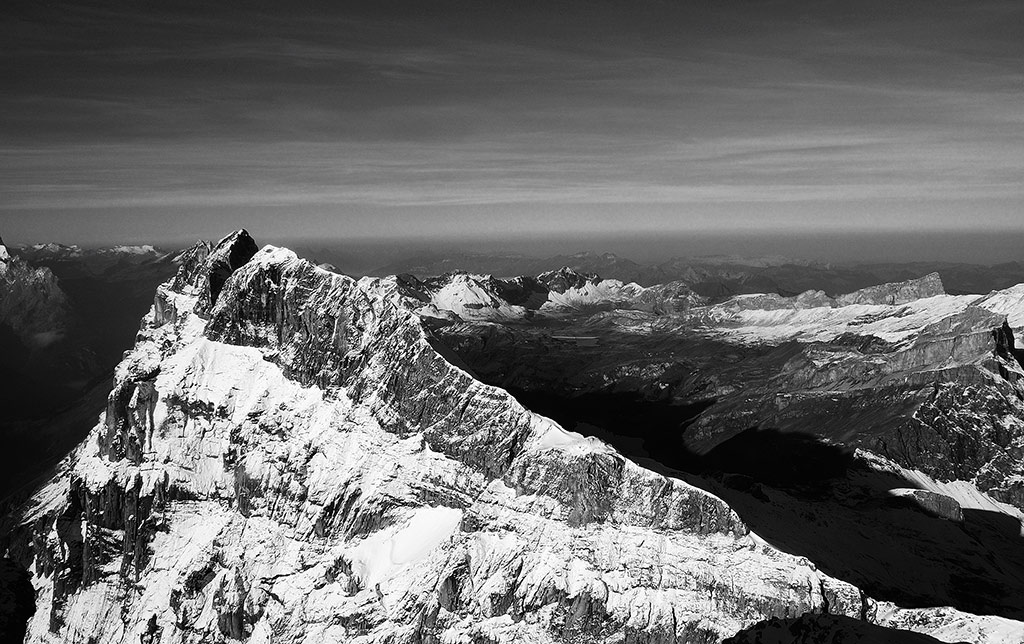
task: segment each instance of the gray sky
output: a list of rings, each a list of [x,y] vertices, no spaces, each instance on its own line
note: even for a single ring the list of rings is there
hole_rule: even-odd
[[[915,1],[509,2],[322,3],[5,2],[0,20],[0,233],[9,241],[183,241],[246,226],[258,237],[350,238],[392,237],[444,239],[743,231],[982,230],[1024,230],[1024,3],[1014,0]]]

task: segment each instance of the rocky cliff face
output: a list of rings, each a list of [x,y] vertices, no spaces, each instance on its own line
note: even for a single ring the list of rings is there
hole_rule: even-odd
[[[933,272],[921,278],[899,282],[867,287],[845,295],[839,295],[836,299],[837,304],[841,306],[856,304],[895,305],[904,304],[921,299],[944,295],[947,294],[938,273]]]

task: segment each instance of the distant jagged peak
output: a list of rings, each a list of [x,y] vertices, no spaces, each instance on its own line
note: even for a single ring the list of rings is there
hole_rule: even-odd
[[[566,265],[554,271],[548,271],[538,275],[537,280],[551,290],[557,293],[564,293],[568,290],[574,288],[580,288],[589,283],[596,283],[602,280],[596,273],[583,273]]]
[[[0,237],[0,275],[8,281],[22,282],[24,284],[35,283],[42,291],[53,290],[59,290],[56,279],[51,270],[43,266],[37,266],[31,263],[21,256],[17,246],[8,247]],[[0,293],[1,300],[4,294]]]
[[[399,297],[410,298],[419,302],[429,303],[431,299],[429,290],[426,284],[413,274],[409,273],[404,273],[378,279],[382,281],[393,281]],[[409,305],[405,308],[412,308]]]
[[[585,251],[580,251],[567,256],[568,258],[575,259],[600,259],[609,261],[613,261],[621,259],[619,256],[612,252],[606,252],[600,253],[590,250],[583,250]]]
[[[542,265],[552,266],[565,265],[581,273],[596,273],[606,276],[611,275],[626,280],[631,280],[642,271],[642,266],[634,261],[617,255],[611,252],[597,253],[590,250],[572,255],[560,255],[542,260]]]
[[[421,289],[423,286],[423,282],[415,275],[411,273],[401,273],[394,276],[395,280],[398,284],[412,288]]]
[[[518,277],[505,279],[486,274],[460,269],[455,269],[436,276],[425,277],[421,279],[410,273],[404,273],[399,276],[406,282],[420,284],[431,290],[435,290],[453,284],[462,284],[482,286],[489,288],[499,288],[509,283],[524,279],[534,279],[527,277]]]
[[[839,306],[855,304],[895,305],[904,304],[917,300],[946,294],[942,281],[938,272],[933,272],[919,278],[899,282],[889,283],[868,287],[847,294],[836,296],[836,301]]]
[[[392,282],[399,299],[423,316],[449,318],[453,315],[466,320],[501,320],[530,318],[535,314],[560,316],[565,314],[618,306],[647,308],[653,306],[661,310],[679,310],[684,300],[687,308],[695,296],[682,283],[653,290],[644,297],[645,289],[634,283],[624,283],[615,279],[603,280],[596,274],[580,272],[568,265],[557,270],[546,272],[537,277],[524,276],[501,278],[462,271],[452,271],[440,276],[420,279],[410,274],[402,274],[382,279]]]
[[[459,278],[465,278],[471,276],[478,276],[478,274],[472,272],[464,269],[457,268],[455,269],[449,270],[439,275],[426,277],[423,281],[428,282],[432,281],[442,283],[450,282]]]
[[[602,255],[590,250],[584,250],[562,256],[563,258],[571,260],[589,260],[602,257]]]
[[[721,307],[734,310],[763,310],[833,308],[855,305],[883,305],[892,306],[908,304],[923,299],[947,295],[937,271],[921,277],[900,282],[886,283],[868,287],[834,297],[830,297],[822,290],[809,290],[794,296],[784,296],[774,293],[757,293],[737,295],[722,303]]]
[[[122,244],[116,246],[100,249],[101,252],[112,254],[127,254],[134,255],[157,254],[162,254],[159,250],[150,244],[132,245]]]
[[[74,244],[70,245],[53,242],[46,242],[17,246],[18,253],[30,261],[51,260],[56,260],[74,258],[81,256],[84,250],[79,246]]]
[[[60,252],[74,251],[81,250],[79,246],[74,244],[70,245],[53,242],[47,242],[43,243],[37,243],[27,247],[39,251]]]
[[[50,242],[16,246],[10,250],[15,254],[36,266],[48,266],[57,268],[61,277],[101,276],[118,266],[128,271],[132,267],[161,261],[176,255],[149,244],[120,244],[105,246],[90,246],[86,247]]]
[[[427,290],[435,292],[447,287],[462,288],[478,288],[490,292],[499,291],[502,280],[489,275],[459,269],[450,271],[438,276],[428,277],[421,280],[409,274],[405,274],[405,279],[408,284],[417,283]],[[410,278],[416,282],[410,282]]]
[[[828,267],[829,264],[817,261],[780,255],[749,256],[745,255],[721,254],[713,254],[697,256],[685,256],[675,257],[669,260],[665,264],[689,265],[728,266],[740,266],[752,268],[764,268],[785,266]]]

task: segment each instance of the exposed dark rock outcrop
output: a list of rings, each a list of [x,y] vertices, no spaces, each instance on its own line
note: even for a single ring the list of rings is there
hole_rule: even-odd
[[[551,271],[540,274],[537,278],[538,282],[546,286],[548,289],[557,293],[563,293],[572,288],[579,288],[590,282],[596,282],[601,279],[595,274],[580,273],[567,266],[565,266],[555,271]]]
[[[197,309],[202,313],[207,313],[213,308],[225,283],[233,272],[247,262],[258,250],[258,246],[246,230],[241,229],[222,239],[203,260],[201,274],[195,277],[203,286]],[[202,254],[202,251],[197,251],[195,258]]]

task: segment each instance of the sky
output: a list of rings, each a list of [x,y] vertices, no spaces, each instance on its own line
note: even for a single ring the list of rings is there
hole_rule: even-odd
[[[780,1],[769,0],[437,2],[59,2],[7,0],[0,12],[0,232],[8,243],[50,241],[70,243],[177,242],[218,236],[244,226],[259,239],[509,240],[630,236],[857,234],[867,231],[1024,233],[1024,4],[1018,0]]]

